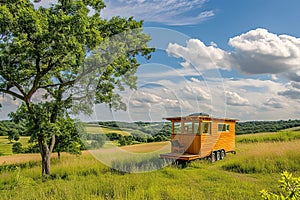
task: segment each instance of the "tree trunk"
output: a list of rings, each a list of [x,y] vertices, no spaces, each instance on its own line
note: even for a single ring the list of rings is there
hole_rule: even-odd
[[[59,150],[57,151],[58,159],[60,159],[61,155]]]
[[[48,174],[47,175],[51,174],[50,165],[50,159],[51,153],[49,152],[44,155],[42,155],[42,175]]]
[[[55,142],[55,134],[51,136],[49,148],[48,146],[49,145],[45,142],[43,137],[39,137],[38,139],[39,149],[40,147],[40,152],[42,160],[42,175],[50,175],[51,173],[50,166],[50,162],[51,154],[53,150]]]

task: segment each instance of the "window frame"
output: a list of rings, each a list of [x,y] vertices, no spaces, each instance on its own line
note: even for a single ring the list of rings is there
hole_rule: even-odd
[[[200,124],[200,135],[211,135],[212,133],[212,122],[210,121],[201,121]],[[201,124],[208,124],[208,132],[203,132],[204,126]]]
[[[218,132],[230,132],[230,124],[226,123],[218,123]],[[220,129],[220,125],[224,125],[222,127],[225,127],[225,131],[224,128],[221,129],[220,131]]]

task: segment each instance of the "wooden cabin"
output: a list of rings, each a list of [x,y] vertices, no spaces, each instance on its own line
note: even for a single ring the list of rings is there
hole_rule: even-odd
[[[193,160],[201,158],[209,158],[212,162],[223,159],[228,152],[235,153],[235,125],[237,120],[233,119],[214,118],[202,113],[197,113],[184,117],[169,117],[164,119],[171,121],[172,125],[171,146],[171,152],[166,154],[161,154],[160,157],[186,161]]]

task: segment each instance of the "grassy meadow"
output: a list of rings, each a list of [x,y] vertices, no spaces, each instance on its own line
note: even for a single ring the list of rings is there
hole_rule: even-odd
[[[54,156],[52,160],[52,175],[42,179],[40,165],[36,158],[29,162],[28,160],[14,165],[4,165],[0,158],[0,199],[179,199],[260,199],[259,191],[265,189],[275,192],[280,191],[278,184],[280,173],[284,170],[291,172],[296,176],[300,176],[300,140],[294,135],[300,135],[299,131],[292,131],[287,140],[279,140],[267,139],[250,142],[245,142],[246,135],[237,136],[236,155],[228,154],[224,160],[213,163],[203,160],[194,161],[184,168],[173,165],[167,166],[157,170],[145,173],[124,173],[114,170],[98,161],[91,153],[86,151],[80,156],[64,154],[60,160]],[[155,152],[169,143],[152,143],[123,147],[127,151],[143,154],[147,152]],[[262,137],[267,138],[282,137],[281,133],[274,133],[270,134],[263,134]],[[260,136],[256,134],[247,136],[251,139]],[[28,158],[32,155],[22,155]]]

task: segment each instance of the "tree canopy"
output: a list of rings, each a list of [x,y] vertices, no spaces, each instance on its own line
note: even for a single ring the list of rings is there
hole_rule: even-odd
[[[36,138],[38,142],[42,159],[42,174],[50,174],[50,155],[54,148],[57,135],[64,134],[60,132],[61,118],[69,118],[69,112],[90,111],[87,106],[92,102],[101,103],[108,103],[113,109],[126,109],[121,97],[117,94],[117,90],[123,90],[127,86],[134,90],[136,83],[135,73],[139,65],[136,56],[140,55],[150,60],[150,53],[155,50],[148,47],[147,43],[151,38],[142,32],[142,22],[135,21],[132,17],[128,19],[117,17],[107,20],[101,18],[100,12],[105,6],[102,0],[61,0],[47,8],[42,7],[36,8],[30,0],[8,0],[0,2],[0,93],[12,96],[23,103],[17,112],[10,115],[17,122],[27,120],[26,126],[32,130],[31,136]]]

